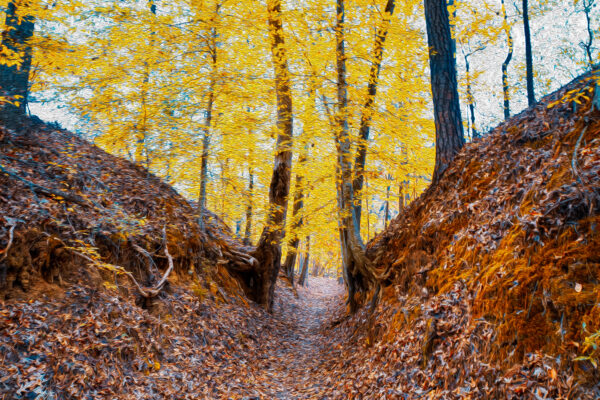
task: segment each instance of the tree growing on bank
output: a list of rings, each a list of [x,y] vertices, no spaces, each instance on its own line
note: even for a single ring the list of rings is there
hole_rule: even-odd
[[[281,265],[281,243],[285,220],[291,177],[293,129],[292,98],[290,84],[290,77],[284,38],[281,10],[281,0],[267,0],[269,34],[275,78],[275,89],[277,101],[277,134],[274,166],[269,191],[269,199],[267,221],[253,255],[258,260],[257,277],[252,292],[255,301],[263,305],[270,311],[273,303],[275,284]]]
[[[3,55],[0,67],[0,122],[9,127],[14,127],[25,116],[29,91],[29,78],[32,60],[32,49],[30,42],[34,32],[35,20],[33,16],[27,14],[20,3],[16,1],[9,1],[6,11],[5,27],[2,33],[2,52],[9,56]]]
[[[429,48],[429,58],[436,133],[436,158],[433,176],[433,185],[439,180],[465,142],[461,117],[456,74],[456,67],[448,12],[445,0],[425,0],[425,9],[426,25]]]

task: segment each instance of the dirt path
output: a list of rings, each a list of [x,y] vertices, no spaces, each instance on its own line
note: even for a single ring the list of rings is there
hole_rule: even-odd
[[[331,324],[335,314],[340,312],[344,292],[344,288],[332,279],[311,277],[308,288],[297,287],[298,296],[294,296],[288,288],[278,288],[275,309],[273,314],[274,322],[273,331],[266,334],[272,341],[256,370],[258,384],[263,389],[260,398],[295,399],[327,399],[327,375],[320,368],[327,352],[324,328]]]

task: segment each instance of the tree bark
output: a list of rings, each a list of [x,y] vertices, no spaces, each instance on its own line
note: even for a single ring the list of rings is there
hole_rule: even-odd
[[[267,220],[253,256],[259,261],[258,275],[253,290],[253,296],[255,301],[265,306],[268,311],[272,311],[275,285],[281,264],[281,241],[283,232],[291,178],[293,129],[292,100],[290,86],[290,79],[283,32],[280,0],[267,0],[269,33],[275,76],[275,89],[277,100],[277,128],[278,132],[275,153],[275,162],[269,192],[269,203]]]
[[[0,65],[0,97],[5,98],[0,100],[0,122],[11,128],[16,127],[26,114],[29,90],[29,80],[32,58],[32,49],[29,42],[34,33],[35,19],[28,15],[20,15],[21,11],[17,7],[17,1],[9,1],[6,10],[5,29],[2,33],[2,45],[11,52],[22,54],[21,62],[17,65]]]
[[[359,303],[355,295],[367,292],[375,278],[370,267],[370,263],[365,255],[365,247],[360,236],[359,224],[353,204],[353,186],[351,160],[351,147],[348,124],[348,101],[346,76],[344,24],[344,0],[337,0],[336,14],[337,18],[335,34],[336,40],[337,99],[336,126],[335,132],[336,148],[338,154],[337,170],[340,177],[337,188],[340,223],[340,241],[342,249],[344,273],[348,292],[348,304],[351,312],[356,312]]]
[[[510,118],[510,96],[509,92],[508,71],[508,67],[512,59],[514,47],[513,40],[508,22],[507,13],[504,0],[502,0],[503,25],[507,39],[508,53],[502,65],[502,83],[503,87],[504,109],[504,115],[506,121]]]
[[[354,176],[353,187],[354,205],[356,216],[358,223],[358,231],[360,235],[360,226],[362,210],[362,192],[364,181],[364,171],[366,162],[367,150],[367,142],[369,139],[374,104],[377,91],[383,55],[384,46],[389,28],[391,18],[394,12],[395,6],[395,0],[388,0],[384,11],[382,23],[376,35],[373,51],[373,62],[370,69],[369,78],[367,89],[367,95],[363,106],[360,124],[357,152],[354,164]]]
[[[206,191],[208,175],[208,163],[210,143],[210,129],[212,121],[212,116],[215,94],[218,55],[217,54],[217,30],[213,19],[213,25],[210,30],[210,39],[209,49],[212,67],[211,72],[208,95],[208,99],[205,114],[205,118],[203,130],[203,134],[201,160],[200,183],[198,206],[198,221],[201,231],[205,230]],[[220,5],[217,3],[215,11],[215,18],[218,16]]]
[[[594,7],[595,0],[583,0],[583,5],[584,11],[586,18],[586,27],[588,35],[588,42],[583,44],[585,49],[588,62],[589,66],[593,68],[594,62],[592,52],[593,46],[594,32],[591,26],[591,17],[592,7]]]
[[[530,29],[528,9],[528,0],[522,0],[523,9],[523,13],[524,33],[525,39],[526,61],[526,74],[527,90],[528,106],[531,107],[536,104],[534,86],[533,67],[532,50]]]
[[[254,184],[254,174],[253,169],[250,164],[248,168],[249,175],[248,188],[248,201],[246,209],[246,221],[244,238],[243,242],[248,246],[251,242],[252,221],[253,209]]]
[[[308,285],[308,280],[307,282],[310,253],[310,235],[306,236],[306,250],[301,267],[301,270],[298,284],[306,288]]]
[[[434,184],[439,180],[465,142],[463,131],[457,85],[455,60],[452,50],[452,40],[448,12],[445,0],[425,0],[425,13],[429,50],[430,68],[436,132],[436,160],[433,177]]]
[[[468,106],[470,116],[470,120],[471,138],[475,138],[479,137],[478,133],[475,126],[475,116],[474,111],[475,107],[474,102],[474,98],[472,88],[470,69],[469,56],[474,53],[466,54],[465,53],[464,57],[466,73],[466,83],[467,85],[466,90]]]

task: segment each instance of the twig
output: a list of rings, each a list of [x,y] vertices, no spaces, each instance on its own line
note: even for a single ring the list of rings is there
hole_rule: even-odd
[[[91,205],[82,197],[57,190],[48,188],[41,186],[21,177],[13,171],[8,170],[4,168],[5,167],[0,163],[0,171],[26,184],[33,192],[38,193],[44,194],[48,196],[56,196],[61,197],[73,203],[75,203],[85,207],[90,207]]]
[[[3,256],[0,259],[0,261],[3,261],[7,256],[8,252],[12,245],[13,241],[14,234],[14,230],[16,226],[17,221],[16,221],[12,219],[8,222],[12,225],[9,231],[9,240],[7,246],[2,252]]]

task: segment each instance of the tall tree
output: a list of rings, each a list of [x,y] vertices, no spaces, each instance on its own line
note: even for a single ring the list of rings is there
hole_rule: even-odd
[[[502,65],[502,78],[503,96],[504,102],[503,107],[505,120],[508,120],[510,117],[510,96],[509,92],[508,71],[508,66],[512,59],[514,47],[513,40],[510,29],[510,26],[508,22],[507,12],[504,0],[501,0],[502,9],[503,17],[503,28],[507,37],[507,41],[508,53]]]
[[[26,4],[14,0],[8,2],[6,13],[5,28],[2,34],[2,47],[17,59],[10,62],[1,62],[0,67],[0,122],[12,127],[16,125],[26,112],[29,90],[29,80],[32,58],[32,49],[29,42],[33,35],[35,22],[34,17],[27,15],[23,9]]]
[[[523,13],[524,35],[525,40],[526,60],[526,72],[527,94],[529,108],[530,107],[536,104],[534,88],[533,65],[533,61],[531,40],[530,25],[528,9],[528,0],[522,0]]]
[[[452,51],[453,47],[447,6],[445,0],[425,0],[425,11],[427,34],[429,46],[429,57],[436,132],[436,159],[432,182],[437,182],[454,158],[465,142],[463,131],[457,85],[455,58]]]
[[[267,220],[254,254],[259,263],[257,271],[257,280],[254,285],[253,292],[254,300],[263,305],[271,312],[273,303],[275,285],[281,264],[281,241],[283,232],[291,178],[293,129],[292,100],[290,84],[290,77],[285,45],[281,12],[281,0],[267,0],[267,7],[270,43],[275,76],[275,89],[277,101],[277,135],[274,166],[269,191],[269,202]]]
[[[215,7],[215,11],[211,22],[209,39],[207,48],[209,53],[211,64],[210,78],[208,92],[208,98],[205,113],[201,157],[200,182],[198,207],[199,221],[200,227],[203,231],[205,227],[204,220],[204,214],[206,206],[206,189],[208,177],[208,164],[210,141],[210,129],[212,121],[213,107],[214,106],[218,56],[217,49],[218,49],[217,40],[217,20],[221,3],[216,2]]]
[[[367,88],[367,95],[362,110],[362,114],[360,122],[358,147],[354,165],[354,178],[353,187],[354,205],[359,233],[362,209],[362,190],[364,183],[364,174],[367,152],[367,142],[369,139],[374,104],[377,91],[385,41],[389,29],[390,21],[395,9],[395,0],[388,0],[384,11],[382,23],[377,32],[373,52],[373,61],[370,69]]]
[[[355,294],[367,291],[374,280],[374,276],[370,268],[370,264],[365,254],[365,247],[360,235],[359,221],[354,206],[354,196],[352,175],[351,144],[349,133],[348,114],[348,98],[344,27],[345,23],[345,17],[344,0],[337,0],[336,11],[336,27],[335,31],[336,43],[337,100],[335,135],[337,154],[337,168],[339,179],[336,179],[337,185],[340,225],[340,240],[342,252],[345,282],[348,290],[348,304],[352,313],[358,309],[358,303]]]

